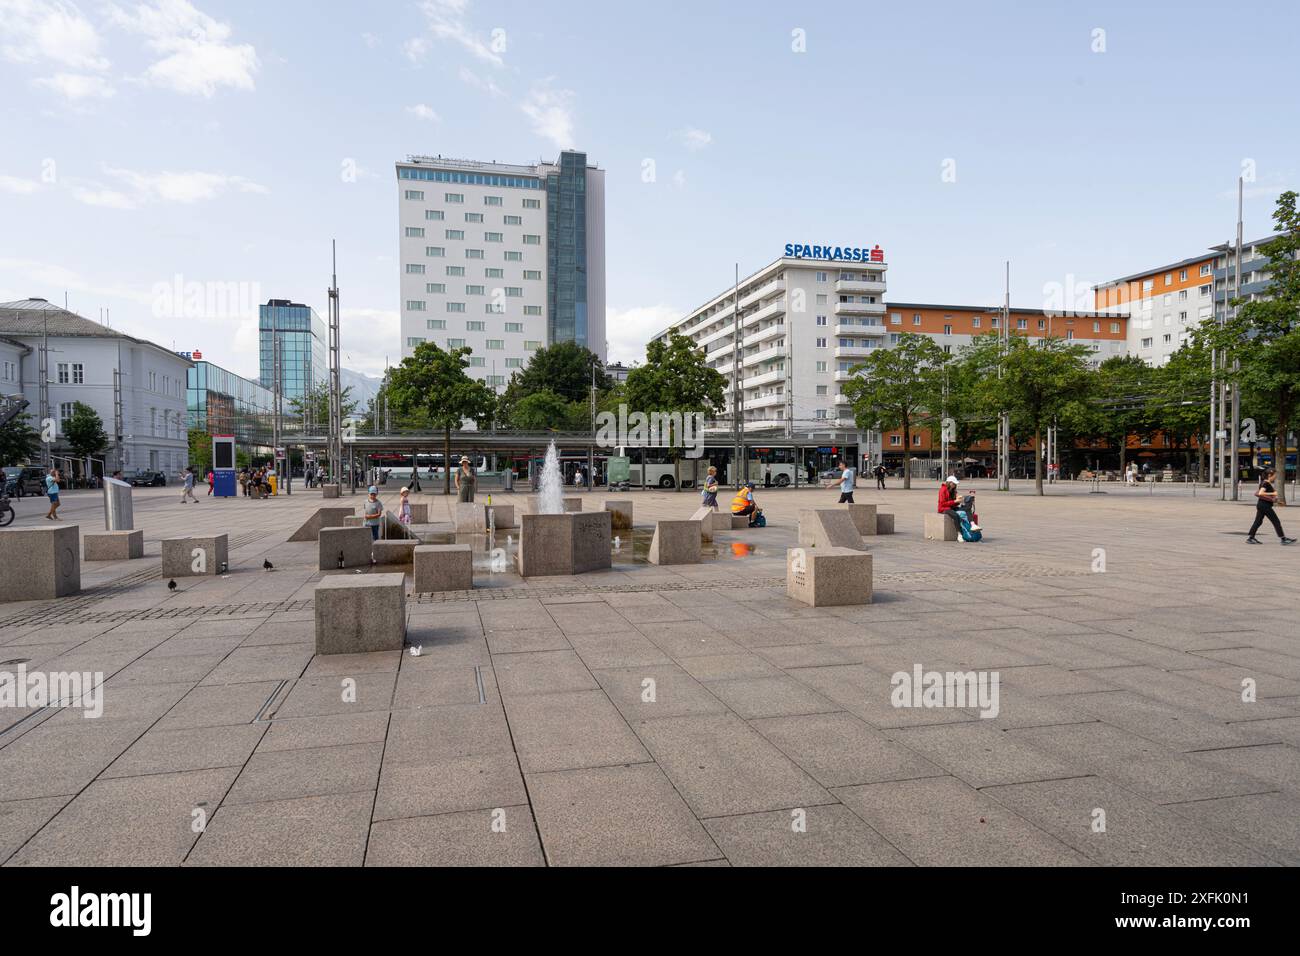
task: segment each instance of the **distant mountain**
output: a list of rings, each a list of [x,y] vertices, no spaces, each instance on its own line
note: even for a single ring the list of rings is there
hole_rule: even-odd
[[[340,384],[342,388],[352,388],[351,397],[358,402],[358,408],[365,409],[368,405],[369,401],[377,396],[382,383],[382,378],[342,368],[340,372]]]

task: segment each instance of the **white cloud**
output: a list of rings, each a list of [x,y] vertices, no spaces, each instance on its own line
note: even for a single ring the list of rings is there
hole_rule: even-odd
[[[109,61],[100,52],[100,38],[94,26],[74,4],[55,0],[0,0],[0,55],[13,62],[24,63],[52,62],[72,69],[102,71],[109,69]]]
[[[155,85],[188,95],[213,96],[221,86],[250,91],[255,89],[254,75],[261,66],[253,45],[230,43],[231,27],[198,10],[187,0],[152,0],[152,3],[138,3],[131,13],[115,5],[109,7],[110,18],[118,27],[146,37],[146,46],[161,57],[148,68],[144,78]]]
[[[37,181],[8,175],[0,174],[0,190],[23,195],[33,194],[41,188],[41,184]]]
[[[487,92],[495,97],[502,97],[506,95],[505,91],[489,78],[485,78],[466,67],[461,67],[459,71],[459,78],[466,84]]]
[[[529,117],[534,133],[547,139],[559,149],[571,148],[575,141],[572,103],[574,95],[572,91],[552,88],[548,79],[534,86],[519,108]]]
[[[373,49],[379,46],[382,41],[380,37],[370,32],[363,32],[361,35],[362,40],[368,48]]]
[[[349,308],[344,305],[340,317],[340,341],[346,354],[347,367],[355,371],[376,374],[382,373],[386,359],[395,362],[400,361],[401,324],[399,311],[374,308]]]
[[[678,188],[683,188],[686,184],[686,175],[683,169],[677,169],[674,173],[671,179],[673,185]]]
[[[39,78],[34,81],[35,85],[53,90],[69,100],[76,101],[87,99],[106,99],[115,95],[115,90],[103,77],[89,74],[58,73],[51,77]]]
[[[681,310],[668,305],[661,304],[623,309],[608,307],[606,318],[608,361],[627,364],[645,361],[645,343],[655,334],[662,331],[683,317],[685,313]]]
[[[423,38],[418,37],[407,40],[403,46],[403,51],[406,57],[413,63],[417,63],[422,60],[428,49],[428,41]]]
[[[419,5],[426,18],[429,32],[435,40],[454,42],[478,58],[499,67],[503,65],[503,60],[490,43],[479,37],[466,22],[469,0],[424,0]]]
[[[421,103],[406,108],[406,112],[411,114],[422,120],[435,122],[440,121],[440,118],[434,110],[425,104]]]
[[[674,137],[687,149],[691,151],[697,151],[707,148],[712,142],[712,135],[706,131],[696,128],[688,128],[675,132]]]
[[[99,207],[128,210],[152,203],[173,203],[190,204],[214,199],[229,192],[266,194],[270,191],[265,187],[239,176],[198,171],[144,173],[132,170],[105,166],[103,171],[122,185],[116,186],[85,180],[70,181],[74,198],[85,204]]]
[[[145,304],[151,304],[154,298],[149,290],[118,284],[102,284],[86,278],[73,270],[57,264],[22,258],[0,258],[0,271],[16,277],[26,291],[21,293],[24,297],[31,295],[44,297],[54,301],[54,297],[43,293],[65,291],[90,295],[98,299],[116,299]]]
[[[73,197],[86,205],[108,208],[127,210],[136,208],[138,204],[133,198],[119,191],[100,187],[96,184],[84,185],[73,184]]]

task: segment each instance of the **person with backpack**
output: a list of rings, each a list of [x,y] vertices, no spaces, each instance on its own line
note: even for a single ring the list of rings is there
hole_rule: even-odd
[[[1271,523],[1282,545],[1294,544],[1295,539],[1285,536],[1280,520],[1274,510],[1277,496],[1273,481],[1277,472],[1272,468],[1267,468],[1261,476],[1260,484],[1255,493],[1256,501],[1256,513],[1254,521],[1249,530],[1246,542],[1250,544],[1262,544],[1256,537],[1256,533],[1266,519]]]
[[[742,485],[733,498],[731,505],[731,512],[733,516],[747,516],[749,520],[749,527],[762,527],[767,524],[761,510],[757,506],[753,494],[755,483],[751,481],[747,481]]]
[[[957,494],[959,482],[955,475],[949,475],[941,485],[938,500],[938,512],[954,522],[960,540],[979,540],[970,536],[972,532],[979,533],[982,529],[974,521],[973,514],[974,496],[971,494],[959,499]]]
[[[887,473],[882,461],[876,467],[873,472],[876,477],[878,490],[886,490],[885,479]]]

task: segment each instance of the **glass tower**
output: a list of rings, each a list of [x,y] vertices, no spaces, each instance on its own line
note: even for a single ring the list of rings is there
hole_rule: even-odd
[[[558,172],[547,173],[548,344],[570,340],[590,348],[588,332],[586,186],[587,158],[585,153],[566,151],[561,153]]]
[[[327,334],[324,322],[312,307],[285,300],[271,300],[259,307],[260,380],[265,388],[273,388],[275,379],[274,358],[274,340],[280,340],[281,392],[288,399],[301,398],[310,390],[325,383],[328,378],[326,351]]]

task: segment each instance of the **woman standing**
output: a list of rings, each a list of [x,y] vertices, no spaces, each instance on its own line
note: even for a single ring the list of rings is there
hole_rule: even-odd
[[[456,474],[456,485],[459,502],[473,502],[475,493],[476,477],[472,469],[469,457],[461,457],[460,466]]]
[[[1256,492],[1256,515],[1247,537],[1247,544],[1263,544],[1255,537],[1256,533],[1266,519],[1271,523],[1279,538],[1282,545],[1292,544],[1296,540],[1285,536],[1281,523],[1274,509],[1277,495],[1273,482],[1276,474],[1275,469],[1269,468],[1262,475],[1259,487]]]
[[[709,466],[702,490],[702,505],[716,512],[717,510],[717,496],[719,485],[717,475],[717,468],[714,466]]]
[[[57,467],[52,467],[45,479],[46,492],[51,504],[46,516],[49,520],[59,520],[57,513],[60,503],[59,493],[61,477]]]

